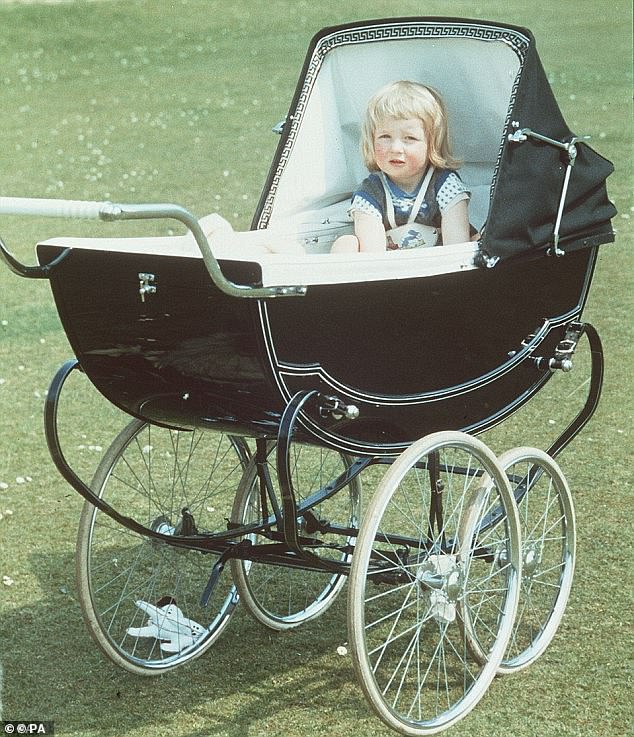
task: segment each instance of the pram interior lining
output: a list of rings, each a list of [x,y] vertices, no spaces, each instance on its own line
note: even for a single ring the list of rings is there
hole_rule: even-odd
[[[367,174],[360,152],[360,127],[369,98],[384,84],[397,79],[409,79],[431,85],[441,93],[447,105],[454,153],[463,163],[459,173],[472,192],[470,218],[473,225],[480,230],[487,217],[491,186],[513,93],[520,68],[520,57],[507,41],[449,36],[445,38],[429,37],[354,43],[342,40],[325,54],[316,74],[306,76],[300,92],[300,105],[289,121],[290,131],[279,161],[270,196],[270,212],[265,205],[258,227],[275,226],[303,212],[318,210],[336,203],[348,202],[351,192]]]

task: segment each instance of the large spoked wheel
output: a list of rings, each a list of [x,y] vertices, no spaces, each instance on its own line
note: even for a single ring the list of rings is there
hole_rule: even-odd
[[[506,654],[498,671],[506,674],[527,667],[543,653],[552,640],[562,619],[572,585],[575,562],[576,534],[574,507],[571,493],[565,478],[556,462],[546,452],[531,448],[517,448],[502,455],[498,460],[508,476],[518,504],[522,538],[522,583],[518,608],[512,635]]]
[[[478,440],[462,432],[441,432],[422,438],[396,459],[380,484],[362,523],[351,569],[349,589],[349,634],[356,671],[366,696],[376,713],[386,724],[406,735],[430,735],[452,726],[476,705],[495,675],[511,635],[519,592],[521,567],[519,521],[509,482],[490,450]],[[502,509],[505,517],[499,521],[494,538],[479,539],[477,532],[490,508]],[[472,655],[469,640],[475,631],[489,658],[483,663]]]
[[[305,570],[246,560],[231,560],[232,575],[244,606],[261,624],[278,631],[291,629],[322,614],[333,602],[345,584],[348,575],[323,571]],[[304,514],[299,513],[297,521],[299,536],[307,541],[307,549],[323,558],[345,564],[351,562],[353,541],[347,533],[332,528],[358,528],[361,486],[357,477],[333,495],[317,504],[311,504]],[[290,446],[291,474],[299,510],[306,501],[340,476],[350,465],[350,459],[339,452],[293,441]],[[244,474],[232,513],[232,523],[248,524],[262,519],[261,491],[256,463],[253,457]],[[269,515],[273,514],[275,505],[281,506],[276,477],[274,444],[270,446],[267,462],[268,489],[267,510]],[[253,545],[267,543],[272,539],[260,533],[248,536]],[[275,524],[272,529],[273,534],[280,531]]]
[[[176,548],[166,543],[130,531],[87,502],[82,511],[78,534],[76,564],[80,603],[89,631],[101,649],[114,663],[135,674],[152,675],[167,671],[202,654],[218,637],[226,626],[238,600],[237,592],[228,576],[222,577],[206,609],[200,605],[201,596],[217,557],[211,554]],[[119,512],[158,532],[169,535],[226,531],[226,518],[248,459],[248,449],[244,441],[217,432],[175,431],[134,420],[115,439],[98,467],[92,483],[92,490]]]

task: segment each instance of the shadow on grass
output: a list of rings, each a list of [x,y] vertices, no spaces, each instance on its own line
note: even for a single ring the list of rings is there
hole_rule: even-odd
[[[294,714],[305,711],[308,724],[314,711],[319,712],[322,726],[330,710],[333,725],[346,721],[373,720],[356,684],[350,659],[337,656],[336,648],[346,640],[345,604],[346,592],[320,619],[288,633],[271,633],[250,618],[241,605],[221,639],[202,657],[165,675],[146,678],[129,674],[108,661],[89,636],[73,591],[62,591],[51,572],[59,569],[72,570],[73,557],[35,553],[30,557],[43,594],[40,603],[0,615],[3,648],[0,657],[4,668],[3,701],[5,719],[54,720],[58,733],[83,735],[98,734],[107,737],[151,729],[153,734],[169,734],[177,724],[179,734],[242,737],[247,734],[276,734],[280,726],[279,713],[290,708]]]

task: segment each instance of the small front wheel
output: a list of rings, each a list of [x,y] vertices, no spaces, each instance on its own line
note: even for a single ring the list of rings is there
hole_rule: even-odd
[[[406,735],[430,735],[452,726],[476,705],[493,679],[511,635],[519,593],[521,568],[519,519],[509,482],[492,452],[482,442],[462,432],[443,432],[423,437],[396,459],[379,486],[361,525],[350,574],[348,610],[349,635],[355,668],[367,699],[379,717],[392,728]],[[491,509],[501,510],[495,535],[479,537],[478,532]],[[489,656],[483,663],[472,655],[469,640],[476,635]]]

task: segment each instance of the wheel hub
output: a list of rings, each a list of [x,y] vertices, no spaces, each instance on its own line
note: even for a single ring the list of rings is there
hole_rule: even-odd
[[[523,578],[530,580],[539,572],[542,559],[542,553],[541,546],[536,544],[531,546],[527,546],[524,550],[522,572]]]
[[[163,515],[156,518],[150,525],[150,529],[155,532],[166,535],[174,535],[177,529],[172,525],[170,519]]]
[[[425,591],[429,599],[430,615],[439,623],[449,624],[456,619],[456,603],[463,588],[464,580],[462,570],[454,555],[435,554],[429,556],[420,566],[416,576],[420,587]]]

